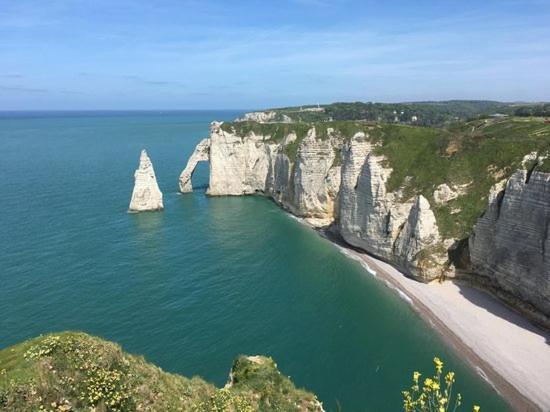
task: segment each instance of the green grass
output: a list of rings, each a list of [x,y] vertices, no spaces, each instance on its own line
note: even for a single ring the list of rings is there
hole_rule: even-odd
[[[127,354],[116,344],[82,333],[64,332],[39,337],[0,351],[0,410],[21,411],[39,410],[68,411],[90,410],[103,411],[133,411],[140,410],[163,411],[196,411],[309,410],[318,410],[315,395],[295,388],[289,379],[280,374],[273,360],[263,357],[250,358],[240,357],[236,360],[232,370],[233,382],[229,387],[219,389],[197,377],[190,379],[179,375],[167,373],[147,362],[143,357]]]
[[[376,140],[380,144],[375,150],[386,157],[388,166],[392,167],[393,171],[388,183],[388,190],[393,191],[404,187],[404,199],[416,194],[423,194],[431,203],[434,208],[440,231],[445,238],[461,239],[468,236],[474,224],[486,208],[487,196],[492,185],[498,181],[509,176],[520,167],[524,156],[533,151],[546,154],[550,149],[550,126],[539,119],[512,118],[503,120],[480,120],[455,124],[445,129],[387,125],[383,127],[383,135]],[[437,186],[443,183],[450,185],[467,185],[465,194],[443,206],[434,206],[433,193]],[[546,164],[536,170],[546,171],[550,167]]]

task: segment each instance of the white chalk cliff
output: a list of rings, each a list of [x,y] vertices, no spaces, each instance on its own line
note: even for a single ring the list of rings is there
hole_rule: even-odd
[[[429,198],[399,189],[393,192],[387,189],[392,170],[385,158],[376,151],[376,145],[366,131],[345,137],[329,128],[321,137],[313,126],[298,139],[296,132],[291,130],[282,137],[269,135],[270,126],[244,132],[230,125],[212,122],[209,139],[201,140],[180,177],[181,192],[192,191],[190,179],[197,161],[210,160],[209,195],[247,195],[258,194],[270,197],[282,207],[316,226],[329,226],[349,244],[362,249],[394,265],[407,275],[422,281],[428,281],[444,276],[473,277],[497,294],[508,294],[508,302],[526,313],[536,312],[540,322],[550,325],[550,174],[520,170],[493,190],[486,213],[472,230],[469,241],[462,242],[462,267],[455,266],[451,245],[455,239],[444,239],[437,224],[435,210],[467,191],[469,183],[460,186],[435,185]]]
[[[158,185],[152,163],[145,150],[141,151],[139,166],[134,175],[135,180],[134,187],[129,207],[129,211],[134,212],[163,210],[163,196]]]
[[[486,212],[478,221],[469,240],[469,247],[472,270],[483,277],[497,292],[504,292],[504,298],[514,305],[530,305],[541,313],[540,323],[550,323],[550,173],[532,172],[519,170],[508,180],[495,185],[490,195]]]
[[[343,150],[342,182],[340,188],[339,231],[346,242],[393,263],[408,275],[427,280],[435,278],[442,274],[441,267],[427,264],[426,258],[419,253],[441,242],[434,216],[428,201],[421,195],[406,201],[399,200],[401,194],[387,192],[386,183],[393,170],[383,167],[384,157],[372,154],[372,144],[361,134],[355,136]],[[445,257],[433,253],[430,257],[445,261]]]

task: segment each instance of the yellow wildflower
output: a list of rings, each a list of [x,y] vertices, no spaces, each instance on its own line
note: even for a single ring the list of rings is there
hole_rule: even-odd
[[[437,372],[440,373],[442,372],[443,364],[443,362],[437,357],[434,358],[434,364],[435,362]]]

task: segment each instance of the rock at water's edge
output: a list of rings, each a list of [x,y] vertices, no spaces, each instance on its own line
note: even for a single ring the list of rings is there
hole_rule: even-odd
[[[130,212],[152,211],[161,210],[163,209],[163,195],[158,186],[153,166],[151,161],[147,154],[146,150],[142,150],[141,153],[139,166],[134,175],[135,179],[134,187],[129,207]]]
[[[196,167],[199,162],[204,161],[210,161],[210,139],[203,139],[196,147],[193,153],[189,159],[187,164],[185,168],[180,175],[179,180],[180,193],[190,193],[193,191],[191,179]]]

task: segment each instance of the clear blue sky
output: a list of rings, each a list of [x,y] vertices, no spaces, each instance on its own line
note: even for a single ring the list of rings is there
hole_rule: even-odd
[[[550,100],[550,0],[456,1],[285,0],[271,1],[173,0],[0,0],[0,109],[137,109],[260,108],[296,104],[341,101],[396,101],[438,99]]]

